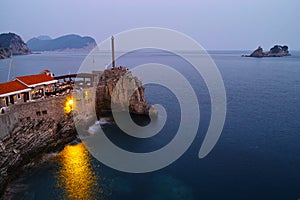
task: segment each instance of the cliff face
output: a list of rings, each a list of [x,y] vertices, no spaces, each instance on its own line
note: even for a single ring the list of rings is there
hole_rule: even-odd
[[[10,55],[11,52],[14,55],[23,55],[30,54],[31,52],[31,51],[27,46],[25,42],[21,39],[21,37],[13,33],[2,33],[4,34],[0,34],[0,44],[2,47],[6,52],[6,54]],[[8,57],[9,56],[5,56],[2,52],[2,56],[4,58]],[[3,50],[1,51],[4,52]]]
[[[254,52],[249,55],[249,57],[277,57],[288,56],[290,55],[288,50],[288,46],[275,45],[275,46],[270,49],[271,50],[267,52],[263,52],[263,49],[259,46]]]
[[[46,36],[42,36],[35,38],[33,38],[27,41],[27,44],[30,49],[34,51],[51,51],[66,50],[70,49],[75,50],[89,50],[93,49],[96,45],[96,43],[94,39],[90,37],[82,37],[78,35],[70,34],[72,35],[68,35],[62,36],[58,38],[52,39]]]
[[[132,76],[131,72],[127,71],[126,69],[122,68],[123,69],[105,70],[99,80],[96,91],[96,103],[95,101],[96,106],[97,116],[100,116],[103,111],[111,111],[111,102],[118,108],[118,111],[124,111],[129,109],[129,113],[141,114],[145,115],[149,114],[150,104],[149,106],[147,102],[144,95],[144,88],[142,85],[142,81],[138,78]],[[129,99],[129,106],[126,102],[127,99]],[[114,95],[114,101],[112,102],[112,95]],[[133,89],[138,88],[137,91]],[[113,94],[114,88],[115,90]]]
[[[71,116],[66,116],[58,122],[50,118],[46,119],[33,120],[29,121],[22,126],[15,128],[10,135],[8,135],[0,140],[0,170],[1,174],[0,179],[0,197],[1,199],[1,194],[4,190],[8,182],[18,175],[27,164],[28,167],[36,165],[33,161],[44,153],[55,151],[62,149],[68,143],[76,139],[77,135],[73,120]]]

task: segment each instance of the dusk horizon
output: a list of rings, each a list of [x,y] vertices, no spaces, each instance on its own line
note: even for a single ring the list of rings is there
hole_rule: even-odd
[[[21,36],[25,42],[34,37],[41,35],[47,35],[53,38],[68,34],[78,34],[82,36],[91,36],[99,43],[114,34],[131,29],[146,27],[158,27],[172,29],[183,33],[193,38],[207,50],[252,50],[260,46],[267,50],[276,44],[283,45],[287,45],[293,50],[300,50],[300,45],[297,39],[300,34],[300,28],[296,24],[300,14],[297,10],[300,6],[300,1],[292,0],[286,2],[282,1],[261,1],[257,0],[249,2],[242,1],[240,2],[230,0],[224,1],[195,1],[183,2],[178,0],[170,2],[151,1],[151,3],[146,1],[110,1],[106,0],[101,2],[92,0],[87,2],[62,1],[28,1],[20,2],[5,0],[2,4],[0,15],[0,23],[1,21],[0,33],[13,32]],[[15,12],[11,16],[11,10]]]

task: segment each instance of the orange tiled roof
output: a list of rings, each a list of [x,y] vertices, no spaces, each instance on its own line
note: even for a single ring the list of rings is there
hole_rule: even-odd
[[[0,83],[0,95],[3,94],[5,94],[19,91],[27,89],[27,87],[18,81],[16,80],[14,80],[14,81],[2,83]]]
[[[30,86],[31,85],[47,82],[51,81],[55,81],[56,80],[52,77],[45,74],[36,74],[38,75],[34,75],[22,76],[15,78],[19,80],[23,83],[25,83],[25,84]]]

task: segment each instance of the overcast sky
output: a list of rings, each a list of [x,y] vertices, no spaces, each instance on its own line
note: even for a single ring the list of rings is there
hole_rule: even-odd
[[[190,36],[200,43],[203,47],[209,50],[225,50],[254,49],[259,45],[266,49],[268,49],[275,44],[286,44],[292,49],[300,50],[300,27],[299,23],[300,15],[300,0],[186,0],[148,0],[60,0],[0,0],[0,33],[7,32],[14,32],[18,34],[26,41],[34,36],[47,35],[54,38],[65,34],[74,33],[84,36],[91,36],[100,42],[113,34],[129,29],[134,28],[151,26],[169,28],[182,32]]]

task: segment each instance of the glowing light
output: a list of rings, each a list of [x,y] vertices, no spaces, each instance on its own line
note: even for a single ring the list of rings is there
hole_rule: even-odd
[[[102,189],[98,187],[98,180],[97,176],[93,172],[90,163],[90,157],[88,151],[81,142],[79,144],[72,146],[66,146],[63,151],[59,155],[59,159],[61,167],[58,173],[58,182],[57,186],[61,188],[65,191],[65,199],[72,199],[76,200],[83,199],[95,199],[96,195],[98,196],[103,193]]]
[[[64,109],[66,114],[69,114],[73,109],[73,99],[68,99],[65,105]]]

